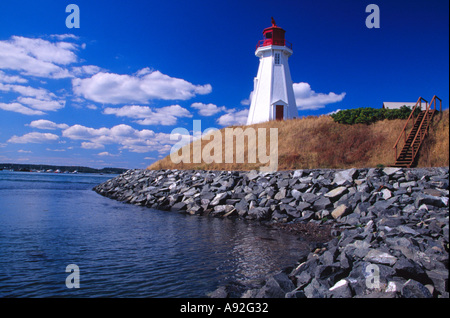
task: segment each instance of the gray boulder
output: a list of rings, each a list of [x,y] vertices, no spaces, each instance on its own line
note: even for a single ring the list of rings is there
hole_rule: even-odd
[[[406,282],[402,288],[401,293],[402,297],[407,298],[431,298],[432,296],[429,290],[422,284],[417,281],[411,279]]]
[[[338,185],[341,185],[345,183],[346,182],[352,183],[357,171],[355,168],[351,168],[353,169],[349,169],[337,172],[335,175],[333,182],[334,183]]]

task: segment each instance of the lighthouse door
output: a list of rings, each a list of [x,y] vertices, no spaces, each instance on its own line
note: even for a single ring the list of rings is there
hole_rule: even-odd
[[[284,106],[282,105],[276,105],[276,117],[275,115],[276,120],[283,120],[284,116]]]

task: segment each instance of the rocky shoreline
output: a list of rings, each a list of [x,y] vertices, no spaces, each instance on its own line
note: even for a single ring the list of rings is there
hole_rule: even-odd
[[[339,298],[361,297],[448,298],[449,200],[449,168],[377,168],[337,170],[325,169],[282,171],[273,173],[229,171],[163,170],[130,170],[95,187],[94,191],[112,199],[162,210],[177,211],[194,215],[206,215],[215,217],[248,219],[290,230],[303,231],[308,228],[328,228],[331,235],[328,241],[313,250],[292,267],[270,276],[262,285],[236,295],[232,286],[222,286],[212,293],[210,297],[279,298]]]

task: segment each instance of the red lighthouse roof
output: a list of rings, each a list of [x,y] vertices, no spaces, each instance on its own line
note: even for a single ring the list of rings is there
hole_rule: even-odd
[[[272,16],[272,26],[267,28],[263,30],[263,34],[264,38],[263,40],[258,41],[257,48],[260,47],[274,45],[281,46],[285,46],[291,49],[292,49],[292,44],[285,40],[285,30],[277,26]]]

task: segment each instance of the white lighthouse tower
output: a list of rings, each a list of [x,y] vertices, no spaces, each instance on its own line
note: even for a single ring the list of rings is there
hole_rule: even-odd
[[[285,30],[277,26],[272,17],[272,26],[263,30],[263,34],[264,38],[258,42],[255,54],[260,60],[260,62],[257,75],[254,80],[254,88],[251,97],[251,103],[247,121],[247,125],[255,124],[272,120],[281,120],[290,119],[298,117],[298,113],[293,90],[293,86],[288,63],[288,59],[293,53],[292,48],[292,44],[285,40]]]

